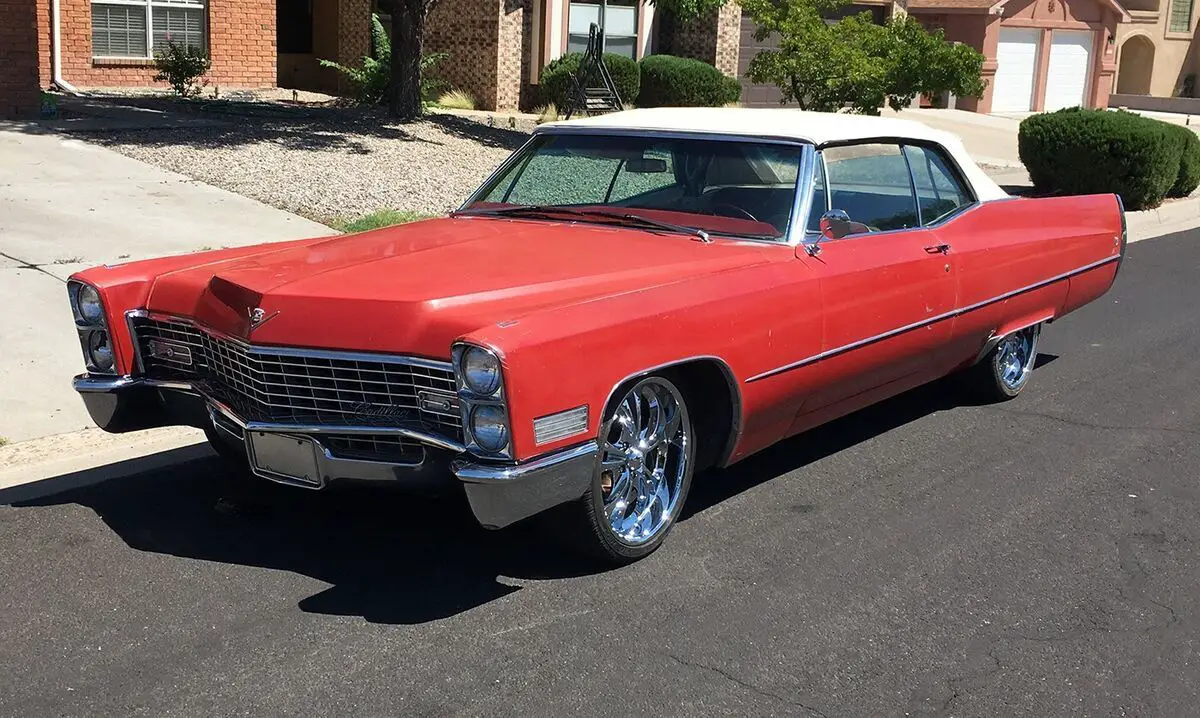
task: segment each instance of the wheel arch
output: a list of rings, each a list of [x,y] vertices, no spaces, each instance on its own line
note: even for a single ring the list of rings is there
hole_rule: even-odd
[[[655,375],[663,375],[676,382],[688,405],[689,413],[700,434],[709,441],[698,441],[698,451],[704,451],[703,455],[697,454],[697,469],[726,465],[735,448],[743,422],[743,400],[736,376],[726,360],[714,355],[688,357],[661,364],[634,372],[614,384],[604,402],[600,419],[602,425],[625,390],[644,378]],[[702,391],[705,389],[718,389],[718,391]]]

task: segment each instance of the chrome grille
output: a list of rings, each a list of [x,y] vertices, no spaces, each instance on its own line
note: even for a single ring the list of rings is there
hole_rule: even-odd
[[[138,317],[132,323],[144,370],[151,378],[191,380],[202,391],[227,404],[248,421],[325,425],[392,426],[423,424],[451,438],[462,439],[461,419],[457,412],[427,411],[421,408],[420,394],[427,393],[457,405],[456,388],[452,368],[411,363],[402,357],[364,355],[344,356],[329,352],[255,347],[219,336],[186,323]],[[151,353],[151,343],[156,340],[186,347],[188,364],[182,359],[171,360]]]

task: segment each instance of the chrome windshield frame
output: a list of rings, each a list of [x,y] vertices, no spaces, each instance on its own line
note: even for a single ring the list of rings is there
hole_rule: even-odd
[[[510,154],[469,196],[455,212],[462,212],[481,199],[492,184],[524,159],[529,148],[542,137],[550,135],[575,135],[648,138],[657,139],[688,139],[782,145],[800,148],[801,153],[788,228],[785,234],[775,239],[762,239],[732,236],[711,232],[712,237],[725,241],[746,242],[794,248],[804,241],[804,229],[812,199],[812,186],[811,177],[817,151],[813,143],[796,138],[777,136],[761,136],[679,130],[597,127],[587,125],[571,126],[567,125],[548,128],[537,128],[528,140]]]

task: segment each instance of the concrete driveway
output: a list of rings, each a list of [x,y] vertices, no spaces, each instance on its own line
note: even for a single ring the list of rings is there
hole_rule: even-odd
[[[80,430],[91,422],[70,386],[70,378],[84,369],[66,298],[65,279],[73,272],[89,266],[232,246],[332,234],[330,228],[89,144],[42,131],[34,125],[0,122],[0,308],[0,407],[0,437],[10,442]]]

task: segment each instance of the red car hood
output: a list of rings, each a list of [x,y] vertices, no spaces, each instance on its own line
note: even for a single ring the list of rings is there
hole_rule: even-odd
[[[157,276],[147,301],[150,311],[189,317],[232,336],[249,338],[249,311],[260,307],[270,318],[253,330],[253,343],[403,353],[446,358],[452,340],[487,324],[515,320],[531,311],[634,291],[766,261],[765,248],[750,242],[701,243],[686,237],[614,227],[487,218],[446,218],[278,249],[266,244],[259,253],[228,260],[204,263]]]

